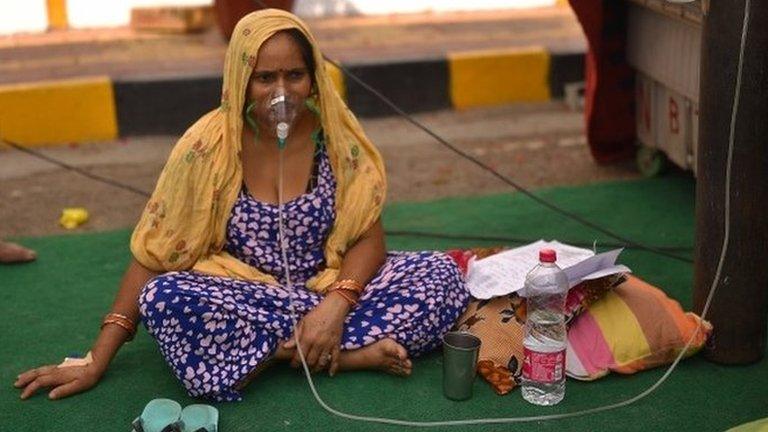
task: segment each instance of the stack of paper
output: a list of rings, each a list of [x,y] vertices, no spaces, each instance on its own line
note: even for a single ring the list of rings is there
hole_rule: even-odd
[[[579,248],[553,241],[549,242],[540,240],[535,243],[503,252],[483,259],[470,261],[467,279],[468,286],[471,294],[478,299],[486,299],[511,293],[522,289],[524,285],[526,274],[538,264],[539,251],[545,248],[554,249],[557,253],[557,263],[565,272],[571,288],[584,280],[590,280],[613,274],[631,272],[627,267],[616,263],[618,256],[623,249],[616,249],[597,255],[588,249]]]

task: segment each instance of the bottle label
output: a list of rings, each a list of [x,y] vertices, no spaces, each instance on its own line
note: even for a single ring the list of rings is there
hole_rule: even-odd
[[[530,350],[524,347],[524,359],[522,371],[524,379],[546,383],[554,383],[562,380],[565,368],[565,350],[550,352],[539,352]]]

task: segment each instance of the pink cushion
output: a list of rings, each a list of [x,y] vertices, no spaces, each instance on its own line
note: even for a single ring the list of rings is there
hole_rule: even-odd
[[[567,374],[575,379],[592,380],[602,377],[611,371],[627,374],[666,364],[671,363],[692,336],[693,341],[685,356],[693,355],[703,346],[712,329],[711,324],[692,313],[683,311],[679,303],[671,299],[659,289],[633,276],[628,276],[626,281],[592,304],[572,322],[568,333]]]

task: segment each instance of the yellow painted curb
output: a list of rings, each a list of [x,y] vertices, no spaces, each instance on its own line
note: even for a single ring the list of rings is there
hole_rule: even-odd
[[[346,93],[345,78],[343,72],[338,68],[330,62],[326,61],[325,64],[326,71],[330,77],[336,89],[342,100],[346,101]]]
[[[546,101],[550,99],[550,91],[548,81],[550,58],[549,53],[542,48],[536,48],[473,51],[464,53],[448,53],[451,103],[456,109],[496,105],[518,102],[529,102]]]
[[[21,84],[4,85],[0,87],[0,137],[26,145],[53,144],[64,144],[73,142],[111,140],[117,137],[118,131],[112,83],[108,77],[89,78]]]

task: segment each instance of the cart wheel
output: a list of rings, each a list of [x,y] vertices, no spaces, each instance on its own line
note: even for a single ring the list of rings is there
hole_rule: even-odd
[[[645,146],[641,146],[638,150],[636,156],[636,162],[638,169],[642,175],[649,178],[657,176],[664,172],[667,166],[667,158],[665,154],[657,149]]]

